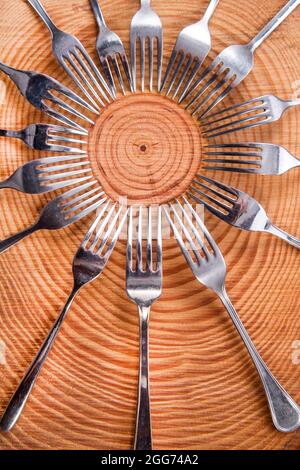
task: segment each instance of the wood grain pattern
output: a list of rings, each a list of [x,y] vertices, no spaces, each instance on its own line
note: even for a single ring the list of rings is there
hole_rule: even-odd
[[[283,435],[274,430],[257,374],[234,328],[220,304],[209,291],[199,288],[174,241],[166,241],[165,246],[164,295],[153,309],[151,320],[151,386],[154,445],[158,449],[300,449],[300,434]],[[128,449],[132,447],[135,419],[138,355],[138,318],[135,305],[129,302],[124,291],[125,242],[120,242],[102,278],[88,287],[77,298],[22,417],[13,432],[0,435],[0,449]],[[299,313],[300,257],[295,249],[267,235],[249,234],[234,229],[207,215],[206,220],[225,256],[228,266],[228,289],[234,303],[260,352],[272,370],[296,401],[300,402],[299,366],[292,361],[293,345],[299,339],[300,321]],[[71,267],[72,258],[88,225],[86,221],[60,232],[40,232],[0,257],[0,413],[3,409],[68,295],[72,280]],[[299,90],[300,38],[298,9],[268,40],[257,52],[254,72],[229,96],[230,103],[269,93],[288,99]],[[41,71],[70,83],[51,55],[49,34],[26,2],[21,0],[2,0],[0,8],[0,59],[16,67]],[[300,184],[296,170],[278,178],[241,175],[214,175],[254,195],[263,203],[274,222],[299,237]],[[222,0],[211,23],[214,53],[221,51],[227,44],[247,42],[283,4],[285,0],[240,0]],[[57,25],[78,36],[97,60],[94,49],[96,26],[87,0],[43,0]],[[207,1],[153,0],[153,5],[163,20],[165,35],[165,58],[169,54],[177,34],[185,25],[197,20],[207,6]],[[13,233],[32,221],[50,196],[34,197],[1,190],[1,238]],[[238,135],[238,139],[279,143],[296,155],[300,155],[299,123],[300,111],[296,108],[289,111],[280,122]],[[2,76],[1,127],[19,128],[30,122],[48,121],[27,104],[8,80]],[[138,0],[101,0],[108,22],[128,46],[129,21],[138,8]],[[1,177],[5,178],[19,165],[41,155],[26,149],[21,143],[0,139]],[[231,135],[226,141],[236,141],[237,135]]]

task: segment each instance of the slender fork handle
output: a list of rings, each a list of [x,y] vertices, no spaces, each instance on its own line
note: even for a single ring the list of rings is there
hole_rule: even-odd
[[[14,138],[23,139],[24,133],[23,131],[18,131],[10,130],[0,129],[0,137],[5,137]]]
[[[149,354],[148,350],[149,342],[149,324],[150,308],[146,307],[139,307],[140,323],[140,359],[139,382],[138,402],[137,411],[136,427],[134,449],[137,450],[152,450],[151,412],[150,407],[149,380]]]
[[[151,0],[141,0],[141,6],[144,7],[151,7]]]
[[[40,230],[40,226],[38,222],[30,227],[6,239],[0,242],[0,254],[3,253],[10,248],[18,243],[26,237],[38,230]]]
[[[53,36],[54,36],[58,29],[49,16],[45,9],[42,5],[39,0],[27,0],[37,13],[46,25]]]
[[[98,0],[90,0],[91,5],[100,30],[102,29],[100,28],[104,28],[106,27],[106,23],[101,9],[99,4]]]
[[[272,374],[258,353],[229,298],[224,287],[222,291],[218,293],[236,328],[244,342],[260,376],[263,385],[265,390],[274,424],[278,431],[285,432],[290,432],[294,431],[300,427],[300,409],[294,401],[283,388]]]
[[[74,298],[78,291],[78,288],[74,288],[62,311],[40,349],[27,372],[13,396],[2,417],[0,423],[0,429],[5,432],[9,432],[14,426],[19,418],[26,403],[43,365],[52,347],[63,322]]]
[[[291,245],[299,249],[300,249],[300,240],[284,231],[276,226],[272,224],[269,224],[265,230],[268,233],[270,233],[282,239]]]
[[[210,20],[213,15],[214,12],[219,2],[219,0],[211,0],[207,9],[203,17],[203,21],[207,23],[209,23]]]
[[[300,4],[300,0],[289,0],[287,3],[275,16],[256,36],[249,44],[252,50],[253,51],[262,44],[263,41],[283,22],[294,10]]]

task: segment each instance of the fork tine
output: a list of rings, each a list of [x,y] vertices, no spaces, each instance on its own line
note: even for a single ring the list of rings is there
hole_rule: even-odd
[[[136,243],[136,270],[138,271],[142,271],[143,269],[142,254],[143,233],[142,229],[143,217],[142,211],[143,213],[142,205],[139,209],[138,230],[137,238]]]
[[[169,78],[170,74],[171,71],[173,67],[177,57],[177,51],[175,47],[177,46],[175,46],[172,51],[171,55],[166,71],[162,84],[160,88],[160,92],[162,92]]]
[[[194,262],[181,236],[168,211],[166,207],[163,207],[165,215],[174,234],[174,236],[180,247],[185,258],[187,263],[192,267],[194,264]],[[170,208],[173,212],[173,206],[170,206]]]
[[[143,37],[141,38],[140,39],[140,66],[141,72],[140,70],[141,76],[141,88],[142,92],[144,92],[145,86],[145,38]]]
[[[58,97],[51,94],[50,92],[49,96],[49,100],[66,111],[67,111],[71,114],[76,116],[88,122],[93,125],[96,124],[91,119],[84,115],[68,104],[66,103]]]
[[[99,108],[97,104],[96,103],[96,108],[94,108],[87,102],[68,88],[62,85],[61,83],[57,82],[53,82],[52,86],[51,88],[61,93],[77,104],[82,106],[95,114],[99,115]]]
[[[126,209],[125,213],[122,219],[108,248],[105,255],[106,260],[108,260],[109,257],[114,249],[115,245],[118,240],[124,225],[128,215],[128,209]]]
[[[66,117],[62,114],[57,111],[54,110],[48,106],[44,105],[43,110],[51,117],[63,123],[79,130],[83,132],[87,135],[88,135],[88,131],[71,119]]]
[[[88,91],[86,87],[84,87],[82,83],[77,76],[79,76],[83,82],[85,82],[85,78],[82,72],[76,65],[75,61],[70,53],[67,58],[65,56],[61,63],[65,71],[72,79],[82,92],[91,102],[96,109],[101,110],[98,104],[91,95]],[[95,92],[95,91],[88,82],[86,84],[92,93],[98,100],[103,107],[104,103],[101,99]],[[76,76],[72,69],[76,71],[77,74]]]
[[[179,103],[181,103],[182,102],[184,98],[183,98],[190,86],[193,80],[201,66],[203,62],[196,61],[192,69],[188,79],[185,84],[181,93],[179,97]]]
[[[222,209],[228,212],[230,211],[230,207],[222,203],[218,200],[214,198],[208,194],[200,190],[195,187],[190,188],[193,190],[198,194],[207,199],[211,202],[214,203]],[[200,183],[199,182],[199,186],[205,188],[203,189],[208,189],[214,194],[219,197],[222,197],[223,195],[218,193],[218,192],[206,187],[206,186]]]
[[[110,65],[108,59],[108,57],[100,57],[101,64],[105,75],[111,89],[114,94],[116,95],[117,92],[114,79],[112,74]]]
[[[205,128],[203,135],[209,137],[209,138],[218,136],[250,128],[259,126],[265,124],[271,120],[271,118],[267,110],[266,112],[238,120],[207,130]],[[230,127],[230,125],[232,128],[220,132],[214,133],[217,131]],[[266,119],[253,123],[252,121],[262,118]],[[236,127],[232,127],[241,124],[246,123],[250,123],[243,126]]]
[[[51,126],[47,126],[47,135],[50,136],[51,136],[53,132],[54,136],[55,136],[56,133],[61,134],[59,133],[67,134],[71,134],[85,136],[85,133],[82,133],[80,130],[67,128],[62,126],[51,124]]]
[[[80,64],[86,71],[86,72],[104,98],[109,102],[109,100],[103,90],[100,86],[99,81],[100,82],[102,86],[111,98],[115,98],[112,94],[107,84],[103,78],[98,68],[90,56],[82,45],[80,45],[80,47],[77,46],[78,49],[88,63],[94,75],[92,74],[86,66],[86,64],[82,61],[81,57],[77,54],[78,60]],[[96,75],[97,79],[98,77],[99,83],[95,78]]]
[[[85,237],[81,245],[81,248],[86,249],[87,244],[89,243],[93,234],[95,230],[98,226],[101,219],[107,208],[110,203],[110,201],[107,201],[107,202],[102,208],[100,212],[93,223],[85,236]]]
[[[133,266],[132,265],[133,242],[133,210],[130,206],[129,213],[128,232],[127,237],[127,241],[126,260],[126,269],[132,271]]]
[[[64,142],[74,143],[83,144],[87,144],[87,141],[86,141],[79,139],[75,139],[70,137],[62,136],[64,135],[49,134],[48,132],[48,141],[51,142],[57,142],[55,141]]]
[[[161,206],[158,207],[158,211],[157,218],[158,216],[157,229],[157,248],[156,265],[156,269],[158,272],[162,270],[162,215]]]
[[[198,263],[201,264],[202,260],[197,248],[190,234],[178,213],[176,209],[174,204],[172,204],[172,208],[173,212],[178,224],[179,224],[188,242]],[[180,209],[180,203],[179,205],[177,201],[177,205]],[[184,216],[186,216],[185,211],[183,211]],[[184,249],[187,249],[186,245]],[[192,262],[194,264],[193,259]]]
[[[185,58],[185,56],[183,52],[181,52],[178,60],[177,65],[174,71],[172,76],[168,87],[166,92],[166,96],[168,96],[178,76],[180,70]]]
[[[121,59],[124,70],[129,84],[130,90],[132,92],[134,92],[134,89],[132,81],[131,73],[130,68],[127,57],[125,51],[124,52],[121,56]]]
[[[179,104],[180,104],[184,101],[190,96],[192,95],[192,94],[204,80],[214,68],[214,63],[213,63],[207,67],[194,84],[189,88],[188,87],[186,91],[184,94],[182,93],[179,100]]]
[[[184,69],[179,79],[174,91],[172,95],[173,99],[176,97],[185,79],[192,64],[193,60],[192,56],[189,56],[189,57],[186,64]]]
[[[208,242],[210,246],[214,252],[215,255],[222,256],[220,249],[218,245],[210,233],[206,226],[192,206],[184,196],[183,199],[190,209],[190,210],[195,218],[200,228]],[[209,252],[206,249],[207,253],[207,257],[211,256]]]
[[[233,188],[229,186],[214,180],[210,178],[203,175],[199,175],[198,173],[197,177],[218,188],[230,194],[235,198],[233,199],[228,199],[228,202],[233,202],[236,197],[238,196],[237,192],[238,191]],[[222,197],[225,195],[221,195]],[[196,181],[198,180],[193,180]]]
[[[148,223],[147,238],[146,257],[146,269],[152,271],[153,267],[152,247],[152,210],[151,205],[148,209]]]
[[[162,74],[163,58],[163,39],[162,32],[157,38],[157,57],[158,65],[157,70],[158,74],[157,83],[157,90],[159,91],[161,87]]]
[[[235,117],[240,115],[248,111],[264,108],[265,101],[265,97],[261,95],[261,97],[251,99],[241,103],[236,104],[218,111],[210,114],[205,120],[213,118],[221,115],[230,111],[232,111],[241,108],[241,109],[242,110],[235,114],[229,115],[229,117]],[[250,105],[255,103],[259,103],[255,106],[252,106],[250,109],[250,107],[243,110],[242,108],[246,107]],[[211,123],[219,122],[219,120],[213,120],[208,122]],[[223,116],[220,120],[224,120]]]
[[[218,77],[218,75],[214,74],[203,86],[191,101],[187,104],[185,109],[190,109],[194,104],[209,88],[217,79]]]
[[[153,38],[149,38],[148,48],[149,48],[149,88],[151,93],[153,90],[153,77],[154,73],[153,69],[154,61],[154,51],[153,44],[154,40]]]
[[[226,98],[227,95],[231,92],[233,88],[232,85],[230,85],[213,101],[199,117],[199,119],[202,119],[210,113],[210,111]]]
[[[199,111],[216,93],[223,87],[230,78],[230,77],[226,76],[218,82],[216,86],[207,94],[203,100],[199,103],[194,111],[194,113]],[[208,114],[209,110],[216,106],[217,104],[223,100],[232,89],[231,85],[229,85],[220,95],[215,98],[215,99],[201,114],[198,118],[199,120],[207,114]]]
[[[131,38],[130,47],[130,58],[132,71],[132,75],[133,87],[134,93],[136,90],[136,64],[137,60],[136,53],[136,46],[137,38],[135,37],[133,38]]]
[[[226,217],[224,213],[220,211],[198,196],[196,196],[192,193],[191,192],[187,192],[187,195],[197,202],[198,203],[203,204],[207,210],[208,210],[214,215],[217,217],[218,217],[223,220],[226,220]],[[199,190],[198,193],[199,195]]]
[[[45,179],[42,178],[38,181],[42,182],[50,184],[45,184],[45,188],[49,188],[49,191],[54,191],[60,189],[66,188],[68,186],[75,185],[89,180],[93,177],[91,176],[87,176],[85,177],[69,179],[66,179],[60,182],[55,183],[51,181],[51,184],[48,179],[44,178]]]
[[[88,202],[92,202],[98,198],[99,196],[103,196],[104,192],[103,191],[99,191],[99,188],[96,189],[85,194],[83,194],[63,205],[64,213],[69,214],[78,210],[85,206]],[[90,199],[86,199],[88,195]],[[66,208],[69,207],[68,211]]]
[[[122,75],[120,69],[119,64],[117,58],[117,54],[113,54],[115,55],[112,58],[112,63],[117,77],[123,93],[124,95],[126,94],[125,87]]]
[[[100,256],[111,235],[112,231],[113,231],[121,213],[123,209],[123,206],[121,206],[114,216],[113,220],[110,224],[105,235],[104,236],[97,252],[98,256]],[[107,222],[107,224],[109,220],[108,218]],[[115,238],[114,236],[113,239]]]
[[[116,204],[113,204],[108,212],[102,221],[100,227],[98,227],[95,235],[94,240],[90,247],[90,251],[93,252],[100,238],[101,237],[106,226],[116,206]],[[99,254],[101,250],[100,251],[101,245],[100,247],[97,251],[97,254]],[[103,239],[102,242],[103,244]]]
[[[206,259],[209,259],[210,255],[210,254],[199,232],[195,226],[186,210],[182,207],[182,205],[178,200],[177,203],[179,206],[191,229],[197,241],[204,253],[206,257]],[[195,219],[201,230],[203,231],[203,225],[204,225],[196,212],[193,208],[189,203],[186,198],[183,197],[184,204],[187,205],[190,211],[190,212]],[[200,261],[201,263],[201,259],[200,257]]]

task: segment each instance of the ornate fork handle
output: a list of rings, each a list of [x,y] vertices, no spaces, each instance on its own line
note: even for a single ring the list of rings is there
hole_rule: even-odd
[[[55,322],[50,332],[41,347],[27,372],[13,396],[0,422],[0,429],[5,432],[9,432],[13,427],[21,414],[44,363],[53,345],[70,307],[79,289],[79,288],[75,286],[61,313]]]
[[[290,432],[294,431],[300,427],[300,409],[298,406],[278,382],[266,365],[257,351],[230,300],[224,287],[218,294],[221,300],[229,314],[247,349],[256,367],[259,374],[265,390],[274,424],[277,429],[282,432]]]
[[[49,16],[45,9],[42,5],[39,0],[27,0],[31,5],[46,25],[53,36],[57,31],[59,30],[58,29]]]
[[[136,428],[134,450],[152,450],[151,412],[150,409],[149,378],[149,367],[148,363],[149,359],[149,353],[148,349],[149,343],[149,325],[150,307],[139,307],[140,323],[140,359],[139,382],[138,403],[137,410]]]
[[[18,243],[26,237],[37,231],[41,229],[41,228],[38,222],[28,228],[4,240],[0,242],[0,254],[3,253],[10,248]]]
[[[300,240],[284,231],[278,227],[272,224],[270,224],[266,229],[265,231],[274,235],[282,239],[291,245],[299,249],[300,249]]]

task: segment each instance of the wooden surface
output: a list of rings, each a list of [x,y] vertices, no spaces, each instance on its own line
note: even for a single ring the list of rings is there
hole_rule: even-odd
[[[274,430],[260,382],[240,339],[220,304],[209,291],[199,288],[174,241],[166,241],[164,248],[164,294],[153,310],[151,320],[151,387],[154,449],[300,449],[300,433],[285,435]],[[19,423],[11,433],[0,436],[0,449],[128,449],[132,447],[135,419],[138,356],[138,319],[135,305],[129,302],[124,291],[124,265],[125,241],[119,243],[103,277],[82,291],[74,304]],[[206,220],[225,256],[228,266],[228,291],[255,344],[274,373],[296,401],[300,402],[300,364],[296,365],[297,353],[293,348],[300,339],[299,293],[300,283],[300,258],[297,250],[267,235],[245,233],[230,227],[207,215]],[[61,232],[36,234],[0,257],[0,413],[4,410],[13,392],[67,297],[72,283],[71,264],[73,256],[88,225],[86,221]],[[254,71],[230,98],[230,103],[269,93],[288,99],[299,92],[300,41],[299,8],[257,52]],[[0,59],[16,67],[37,70],[61,79],[66,78],[51,55],[49,35],[29,6],[21,0],[2,0],[0,8]],[[299,237],[300,185],[297,170],[280,177],[217,174],[219,178],[249,192],[262,202],[274,222]],[[248,41],[283,4],[284,0],[222,0],[211,23],[214,53],[228,45]],[[43,0],[49,12],[60,27],[77,35],[94,55],[96,28],[87,0]],[[1,239],[33,221],[42,206],[51,196],[33,197],[1,190]],[[207,5],[206,1],[153,0],[153,5],[163,20],[167,57],[178,33],[184,26],[198,19]],[[295,154],[300,156],[299,122],[300,110],[294,108],[278,123],[238,135],[239,140],[254,140],[282,144]],[[2,76],[1,127],[18,128],[31,122],[48,121],[27,104],[8,80]],[[103,9],[110,25],[128,45],[129,21],[139,6],[137,0],[102,0]],[[1,177],[5,178],[19,165],[40,155],[27,150],[21,143],[0,139]],[[233,135],[225,141],[234,141],[238,137]]]

